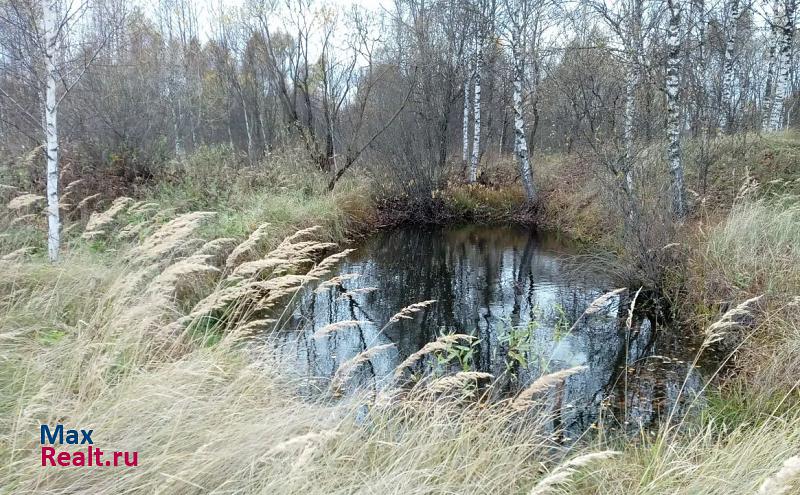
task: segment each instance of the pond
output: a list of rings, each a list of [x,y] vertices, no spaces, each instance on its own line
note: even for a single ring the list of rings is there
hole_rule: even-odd
[[[292,312],[275,342],[283,355],[290,356],[299,374],[326,382],[341,364],[368,348],[392,344],[371,357],[352,374],[349,386],[379,388],[389,383],[398,364],[425,345],[448,333],[470,334],[477,338],[451,359],[424,359],[411,372],[440,372],[466,369],[492,373],[503,394],[511,395],[543,374],[584,365],[587,369],[566,379],[553,395],[558,426],[565,431],[581,432],[595,424],[602,415],[604,424],[627,429],[650,425],[663,412],[677,403],[683,408],[695,398],[688,390],[699,388],[699,376],[690,370],[692,351],[675,335],[646,314],[635,313],[629,328],[626,322],[634,291],[625,291],[611,297],[596,313],[583,314],[593,299],[620,286],[596,257],[575,257],[576,248],[557,236],[520,227],[465,226],[461,227],[404,227],[380,232],[360,244],[338,268],[338,283],[311,288],[298,298]],[[411,317],[390,323],[392,316],[407,305],[436,300]],[[334,322],[351,322],[328,334],[325,329]],[[647,306],[641,298],[635,306]]]

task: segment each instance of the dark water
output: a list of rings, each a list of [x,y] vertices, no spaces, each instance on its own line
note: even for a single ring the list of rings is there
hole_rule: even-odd
[[[636,314],[629,332],[625,322],[633,291],[612,297],[599,313],[581,316],[593,299],[619,286],[601,262],[574,262],[575,249],[554,235],[536,234],[522,228],[472,226],[455,228],[406,228],[382,232],[363,242],[338,269],[344,279],[340,286],[311,288],[298,301],[279,340],[283,353],[292,357],[300,373],[326,382],[341,364],[367,348],[390,343],[395,346],[378,353],[353,373],[350,386],[379,388],[390,383],[396,366],[406,357],[443,334],[456,332],[477,336],[470,356],[462,355],[445,364],[430,356],[411,371],[441,373],[468,369],[488,372],[500,378],[496,385],[500,393],[512,394],[543,374],[575,366],[588,366],[588,370],[569,378],[551,394],[558,425],[567,431],[580,432],[602,419],[605,426],[633,428],[650,425],[660,414],[673,406],[686,377],[691,353],[674,335],[645,314]],[[413,318],[385,325],[404,306],[425,300],[437,300]],[[357,320],[364,322],[319,338],[313,335],[331,322]],[[700,379],[691,372],[679,405],[685,407]],[[647,306],[641,298],[636,306]]]

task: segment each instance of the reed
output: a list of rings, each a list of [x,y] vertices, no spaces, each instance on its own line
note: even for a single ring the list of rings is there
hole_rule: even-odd
[[[511,401],[510,405],[513,409],[520,410],[526,409],[531,403],[535,395],[544,392],[561,383],[569,377],[587,370],[587,366],[578,366],[543,375],[538,378],[530,385],[522,391]]]
[[[424,345],[420,350],[415,352],[410,355],[396,367],[394,375],[396,379],[402,378],[406,370],[420,361],[426,356],[439,352],[446,351],[454,344],[461,341],[471,342],[477,339],[475,336],[463,334],[449,334],[440,337],[435,340]]]
[[[343,321],[335,322],[322,327],[314,333],[313,337],[316,339],[322,338],[344,329],[352,328],[370,324],[370,322],[361,320],[345,320]]]
[[[389,320],[389,323],[395,323],[400,321],[404,319],[412,319],[415,315],[436,302],[435,300],[421,301],[423,302],[414,303],[406,307],[401,309],[398,313],[394,314]]]
[[[357,368],[363,364],[368,362],[377,354],[395,347],[395,344],[383,344],[365,349],[340,365],[336,371],[331,381],[331,389],[335,392],[341,392],[346,383]]]
[[[121,243],[115,252],[96,252],[79,243],[67,249],[60,264],[50,265],[29,246],[3,254],[0,295],[0,493],[326,493],[379,492],[413,494],[440,493],[573,493],[577,494],[790,493],[797,488],[800,414],[795,406],[800,334],[791,286],[794,267],[775,264],[795,248],[782,241],[771,262],[752,262],[762,276],[777,267],[776,280],[731,279],[741,302],[722,314],[720,326],[706,325],[709,337],[732,332],[760,308],[754,330],[775,340],[760,347],[773,356],[769,365],[747,361],[744,380],[720,388],[720,394],[741,394],[746,419],[712,403],[701,416],[684,420],[681,431],[665,428],[644,432],[632,442],[606,434],[588,435],[572,445],[553,442],[551,417],[530,406],[545,392],[581,369],[573,368],[543,376],[511,402],[453,401],[452,396],[492,378],[470,370],[426,381],[427,397],[398,394],[380,403],[359,394],[337,399],[325,394],[308,394],[309,383],[284,371],[280,360],[267,346],[255,344],[251,336],[269,334],[291,295],[324,282],[344,256],[328,244],[341,224],[334,220],[321,229],[306,229],[310,218],[272,225],[251,236],[264,222],[251,219],[237,223],[236,241],[228,234],[209,240],[207,228],[224,214],[187,213],[161,219],[139,233],[145,239]],[[140,451],[141,466],[111,470],[44,469],[39,466],[38,447],[33,440],[41,422],[94,427],[96,441],[102,448]],[[725,242],[709,249],[706,267],[720,263],[726,252],[743,253],[730,258],[729,274],[744,272],[750,247],[733,245],[752,241],[748,234],[735,241],[712,229],[714,239]],[[394,372],[399,379],[424,358],[476,337],[459,334],[444,336],[408,357]],[[225,334],[218,345],[192,338],[192,327],[204,318],[214,321]],[[372,346],[341,366],[337,379],[345,385],[353,372],[388,346]],[[246,263],[278,259],[294,272],[237,269]],[[613,291],[596,299],[581,318],[602,314],[619,292]],[[432,300],[400,310],[391,323],[418,316]],[[125,229],[125,213],[108,223],[97,221],[109,237]],[[317,331],[322,338],[359,322],[348,321]],[[765,287],[763,300],[748,291]],[[151,207],[133,205],[127,210],[146,211]],[[770,242],[759,240],[759,250]]]
[[[587,467],[593,463],[602,462],[620,454],[618,451],[602,451],[583,454],[567,461],[560,465],[536,484],[530,492],[530,495],[543,495],[557,493],[556,489],[560,485],[564,485],[583,468]]]
[[[758,495],[783,495],[789,493],[797,478],[800,474],[800,456],[794,456],[785,460],[781,467],[776,473],[765,480],[759,488]]]
[[[24,212],[35,209],[44,207],[45,199],[43,196],[27,193],[16,196],[6,204],[7,209],[17,213]]]
[[[123,196],[114,200],[108,209],[102,212],[96,212],[91,215],[85,227],[84,238],[90,238],[93,232],[104,231],[110,228],[115,221],[128,209],[135,204],[135,200],[131,198]],[[78,206],[82,206],[82,201]]]
[[[459,394],[464,394],[465,389],[477,387],[479,382],[494,379],[491,373],[472,371],[461,371],[451,375],[442,377],[434,380],[429,383],[426,388],[426,392],[436,395],[449,393],[453,392]]]

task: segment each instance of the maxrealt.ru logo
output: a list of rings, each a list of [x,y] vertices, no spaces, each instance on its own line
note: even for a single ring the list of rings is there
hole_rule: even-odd
[[[114,451],[104,451],[94,446],[92,435],[94,430],[74,429],[65,429],[62,424],[58,424],[53,428],[43,424],[40,428],[41,458],[41,466],[95,466],[99,467],[124,466],[133,467],[138,465],[138,452]],[[86,445],[85,450],[58,451],[55,446],[61,446],[66,445]]]

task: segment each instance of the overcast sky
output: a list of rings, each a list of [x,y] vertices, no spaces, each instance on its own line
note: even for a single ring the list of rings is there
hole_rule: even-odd
[[[195,0],[194,5],[197,10],[199,35],[201,39],[207,39],[211,37],[213,23],[222,8],[233,10],[245,6],[247,0]],[[334,5],[346,10],[354,4],[377,13],[385,9],[391,9],[393,5],[393,0],[313,0],[312,6]],[[145,11],[155,12],[159,0],[134,0],[134,2],[142,5]],[[285,0],[277,0],[278,7],[284,4]],[[283,24],[280,19],[276,19],[276,26]]]

